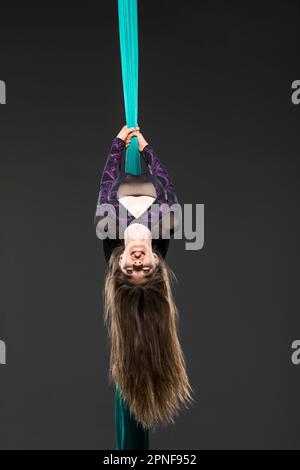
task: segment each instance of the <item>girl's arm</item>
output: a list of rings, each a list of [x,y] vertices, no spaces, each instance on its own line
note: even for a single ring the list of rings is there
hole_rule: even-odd
[[[118,176],[120,172],[122,151],[125,147],[125,142],[121,138],[117,137],[113,141],[112,145],[105,164],[100,183],[99,196],[98,195],[97,207],[102,204],[108,202],[108,195],[111,187]]]
[[[168,173],[166,168],[158,158],[153,148],[145,139],[139,130],[134,132],[130,135],[136,135],[139,143],[139,150],[147,165],[151,173],[156,175],[163,187],[165,192],[166,203],[170,206],[171,212],[170,214],[166,213],[159,221],[159,232],[161,238],[167,238],[175,233],[181,226],[181,217],[178,213],[178,200],[174,186]],[[174,209],[171,209],[172,205]]]
[[[129,145],[133,136],[137,137],[140,152],[146,163],[151,173],[156,175],[156,176],[160,181],[164,189],[166,197],[166,203],[171,206],[172,205],[178,203],[178,201],[175,190],[174,186],[170,178],[166,168],[161,162],[157,156],[153,148],[145,139],[141,132],[139,126],[137,129],[130,133],[125,140],[126,146]]]
[[[124,141],[117,136],[113,141],[110,152],[109,152],[102,175],[100,183],[99,195],[98,196],[96,209],[94,217],[94,225],[96,229],[97,237],[98,235],[98,230],[100,233],[106,230],[107,226],[107,215],[103,215],[103,208],[100,207],[104,204],[108,202],[108,198],[111,187],[118,176],[120,172],[122,151],[125,146]]]
[[[176,204],[178,201],[173,183],[172,182],[165,166],[161,162],[157,156],[152,146],[148,143],[143,149],[141,153],[145,161],[148,166],[151,173],[156,175],[162,184],[165,191],[167,201],[166,201],[169,205]]]
[[[123,149],[128,145],[124,142],[127,140],[129,134],[136,129],[124,126],[121,130],[117,136],[113,141],[110,152],[109,152],[101,178],[96,210],[94,218],[94,223],[96,227],[98,223],[102,218],[101,213],[101,205],[109,202],[108,198],[110,190],[113,184],[119,175],[121,167],[121,158]]]

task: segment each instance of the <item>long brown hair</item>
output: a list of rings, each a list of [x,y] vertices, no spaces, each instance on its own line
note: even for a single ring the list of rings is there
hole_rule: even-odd
[[[104,295],[105,299],[105,322],[107,326],[111,342],[110,369],[110,379],[119,386],[120,393],[128,403],[132,415],[146,428],[154,428],[158,423],[165,424],[174,422],[174,417],[179,411],[182,406],[188,407],[192,402],[191,390],[186,370],[186,366],[177,331],[178,315],[177,309],[172,296],[171,285],[172,272],[158,253],[159,262],[153,274],[146,284],[134,285],[122,271],[119,266],[119,257],[123,250],[121,246],[113,251],[110,259],[106,278]]]

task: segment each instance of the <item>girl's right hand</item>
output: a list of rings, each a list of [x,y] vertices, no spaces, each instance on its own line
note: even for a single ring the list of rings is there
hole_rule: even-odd
[[[125,142],[128,138],[128,136],[133,132],[140,128],[130,127],[130,128],[125,125],[121,130],[117,136],[119,138]]]
[[[146,145],[148,145],[148,144],[146,140],[140,131],[140,129],[141,128],[137,127],[137,130],[134,130],[128,134],[126,141],[125,139],[125,144],[127,148],[130,144],[132,137],[137,137],[138,143],[138,147],[140,152],[142,152]]]

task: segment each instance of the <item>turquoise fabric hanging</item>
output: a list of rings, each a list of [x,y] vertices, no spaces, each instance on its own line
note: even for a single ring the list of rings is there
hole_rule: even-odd
[[[118,0],[119,24],[120,45],[123,85],[125,109],[126,121],[128,127],[136,127],[138,118],[138,79],[139,61],[138,38],[138,13],[137,0]],[[126,152],[126,159],[125,172],[137,175],[141,175],[141,165],[137,139],[134,137],[131,141],[131,143]]]
[[[115,390],[115,428],[116,446],[116,450],[149,450],[149,431],[143,428],[141,424],[137,422],[131,414],[128,404],[121,395],[117,384]]]
[[[136,127],[138,116],[138,71],[139,67],[138,34],[138,15],[137,0],[118,0],[119,23],[120,45],[124,98],[126,121],[128,127]],[[145,450],[149,449],[149,431],[141,426],[130,413],[129,405],[121,395],[117,384],[115,390],[115,418],[116,450]],[[141,169],[140,156],[137,139],[133,138],[126,152],[126,157],[125,172],[137,175],[141,175]]]

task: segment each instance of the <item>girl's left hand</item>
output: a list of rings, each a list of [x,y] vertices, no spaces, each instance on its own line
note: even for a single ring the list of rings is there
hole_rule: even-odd
[[[117,136],[119,138],[125,142],[130,134],[131,133],[135,131],[140,128],[138,128],[130,127],[130,128],[125,125],[121,130]]]
[[[146,140],[142,134],[141,135],[140,129],[138,126],[137,129],[131,132],[128,136],[125,142],[126,148],[130,145],[131,140],[134,136],[137,138],[138,142],[138,147],[140,152],[142,152],[145,146],[148,145],[147,141]]]
[[[140,129],[138,126],[137,128],[132,130],[127,136],[125,142],[126,148],[130,145],[132,137],[137,137],[139,133]]]

